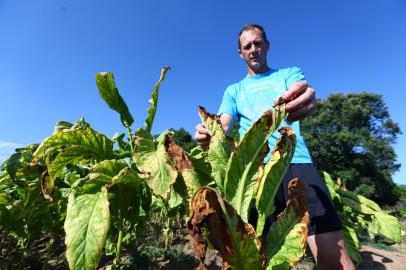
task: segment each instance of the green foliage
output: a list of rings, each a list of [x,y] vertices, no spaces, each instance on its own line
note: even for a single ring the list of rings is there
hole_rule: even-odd
[[[392,146],[401,132],[399,126],[392,120],[381,96],[376,94],[364,92],[356,94],[332,94],[325,100],[320,100],[318,109],[312,116],[305,119],[301,122],[303,132],[309,149],[317,167],[321,170],[330,172],[334,178],[340,178],[343,184],[350,190],[367,197],[381,204],[395,204],[400,196],[390,176],[401,166],[396,163],[396,155]]]
[[[273,151],[273,157],[264,167],[263,160],[268,151],[268,140],[287,116],[283,105],[272,111],[268,111],[256,122],[236,145],[227,137],[222,128],[218,116],[207,113],[202,107],[199,111],[200,115],[211,137],[209,146],[205,155],[198,147],[192,155],[192,162],[203,164],[207,164],[204,168],[211,171],[213,179],[212,185],[216,190],[203,187],[197,191],[192,200],[191,213],[188,224],[190,234],[192,235],[197,254],[200,258],[204,258],[204,252],[207,247],[207,241],[219,251],[226,264],[225,268],[230,266],[234,269],[262,269],[274,267],[278,269],[288,269],[303,256],[307,233],[308,218],[306,192],[304,187],[298,179],[291,181],[292,186],[289,190],[293,191],[290,205],[274,225],[268,235],[259,241],[266,216],[271,215],[274,210],[274,197],[293,155],[295,143],[295,138],[291,129],[287,127],[279,129],[282,137]],[[252,206],[256,201],[260,218],[256,230],[247,222]],[[220,194],[224,194],[224,200]]]
[[[202,121],[211,137],[209,146],[208,151],[208,159],[210,166],[211,170],[211,174],[216,184],[220,189],[224,189],[227,162],[229,157],[231,153],[233,143],[227,137],[222,127],[219,117],[209,113],[208,114],[203,107],[199,107],[199,114]]]
[[[161,202],[163,218],[184,209],[189,195],[207,182],[199,179],[190,160],[181,148],[172,139],[173,132],[166,131],[156,139],[150,134],[157,107],[158,91],[168,69],[165,66],[153,92],[146,122],[146,129],[138,129],[134,135],[131,130],[133,119],[125,102],[118,92],[112,73],[97,73],[96,82],[101,96],[111,108],[119,113],[122,124],[128,129],[127,142],[124,134],[117,134],[111,139],[93,129],[82,119],[73,124],[61,120],[55,125],[54,133],[39,145],[29,145],[19,150],[0,166],[0,226],[19,241],[19,249],[27,254],[27,246],[42,233],[59,232],[63,224],[66,234],[66,256],[70,269],[97,269],[104,247],[107,254],[114,255],[115,259],[109,267],[120,268],[122,249],[127,240],[140,233],[145,222],[149,219],[153,202]],[[169,220],[165,229],[169,236],[171,223]]]
[[[130,127],[134,121],[132,115],[131,115],[125,102],[119,93],[115,83],[113,74],[109,72],[101,72],[96,74],[96,83],[99,90],[100,95],[106,102],[110,108],[116,111],[120,114],[120,118],[122,123],[125,127]]]
[[[65,242],[67,247],[66,252],[66,256],[70,269],[95,269],[98,265],[110,223],[109,203],[107,197],[107,190],[103,187],[100,192],[93,194],[88,194],[80,195],[76,197],[73,192],[70,194],[67,209],[67,214],[64,225],[66,234]]]
[[[156,194],[161,196],[168,200],[171,186],[175,183],[177,176],[177,172],[166,150],[165,145],[166,134],[164,133],[155,140],[152,135],[143,129],[138,129],[134,136],[135,150],[133,155],[133,159],[139,170],[147,176],[147,183],[154,192]]]
[[[344,239],[347,250],[354,261],[359,262],[362,260],[358,251],[359,246],[359,242],[358,238],[363,232],[367,232],[371,239],[375,239],[379,238],[383,239],[387,242],[392,242],[400,243],[401,239],[401,227],[397,218],[386,213],[374,202],[361,195],[342,189],[339,185],[335,184],[331,177],[328,173],[323,172],[323,177],[335,205],[339,213],[340,218],[344,227]]]
[[[166,66],[161,70],[161,74],[158,82],[155,84],[153,92],[149,101],[151,105],[151,106],[148,110],[148,116],[145,122],[146,131],[151,132],[152,126],[155,116],[157,108],[159,89],[162,82],[165,78],[165,76],[167,72],[170,68]]]

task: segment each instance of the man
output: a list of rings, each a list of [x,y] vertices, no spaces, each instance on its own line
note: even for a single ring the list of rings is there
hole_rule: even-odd
[[[267,63],[267,53],[269,49],[269,43],[264,30],[260,25],[251,24],[244,27],[240,32],[238,37],[239,55],[246,63],[248,75],[242,80],[229,86],[225,92],[218,112],[223,129],[228,132],[235,118],[238,122],[240,135],[244,134],[248,129],[261,115],[275,104],[284,101],[289,115],[285,124],[289,125],[294,129],[297,139],[296,149],[292,161],[278,192],[275,201],[278,213],[282,211],[286,204],[287,196],[287,187],[288,181],[296,177],[305,181],[308,194],[310,216],[309,235],[307,241],[317,264],[317,269],[355,269],[353,264],[345,249],[341,231],[342,227],[328,194],[327,189],[313,164],[308,150],[301,134],[298,120],[302,119],[311,113],[316,109],[315,91],[307,83],[302,72],[299,68],[274,69],[269,67]],[[203,125],[199,123],[196,127],[195,140],[202,146],[209,144],[210,136]],[[277,138],[277,134],[269,140],[270,149],[273,149]],[[270,157],[270,152],[264,161],[267,162]]]

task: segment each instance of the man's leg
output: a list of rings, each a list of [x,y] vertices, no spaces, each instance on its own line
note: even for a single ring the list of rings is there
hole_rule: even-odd
[[[283,185],[284,185],[285,199],[288,198],[287,188],[289,180],[297,177],[305,182],[308,199],[310,219],[308,241],[309,246],[317,263],[317,269],[321,270],[348,269],[355,269],[351,259],[345,249],[342,233],[342,226],[330,197],[328,190],[319,174],[313,164],[291,164],[284,178]]]
[[[316,261],[316,269],[321,270],[354,270],[355,267],[345,248],[344,243],[342,236],[342,231],[335,231],[333,232],[328,232],[314,235],[310,235],[307,240],[310,249]]]

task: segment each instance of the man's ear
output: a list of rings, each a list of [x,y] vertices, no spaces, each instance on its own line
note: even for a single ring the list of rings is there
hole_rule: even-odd
[[[238,53],[241,59],[243,59],[243,57],[241,53],[241,50],[238,50]]]

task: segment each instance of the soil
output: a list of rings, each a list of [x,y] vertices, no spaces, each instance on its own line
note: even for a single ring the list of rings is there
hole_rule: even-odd
[[[386,250],[364,245],[361,249],[361,255],[363,259],[362,263],[356,268],[359,270],[368,270],[372,269],[379,270],[406,270],[406,244],[397,245],[393,246],[393,250]]]

